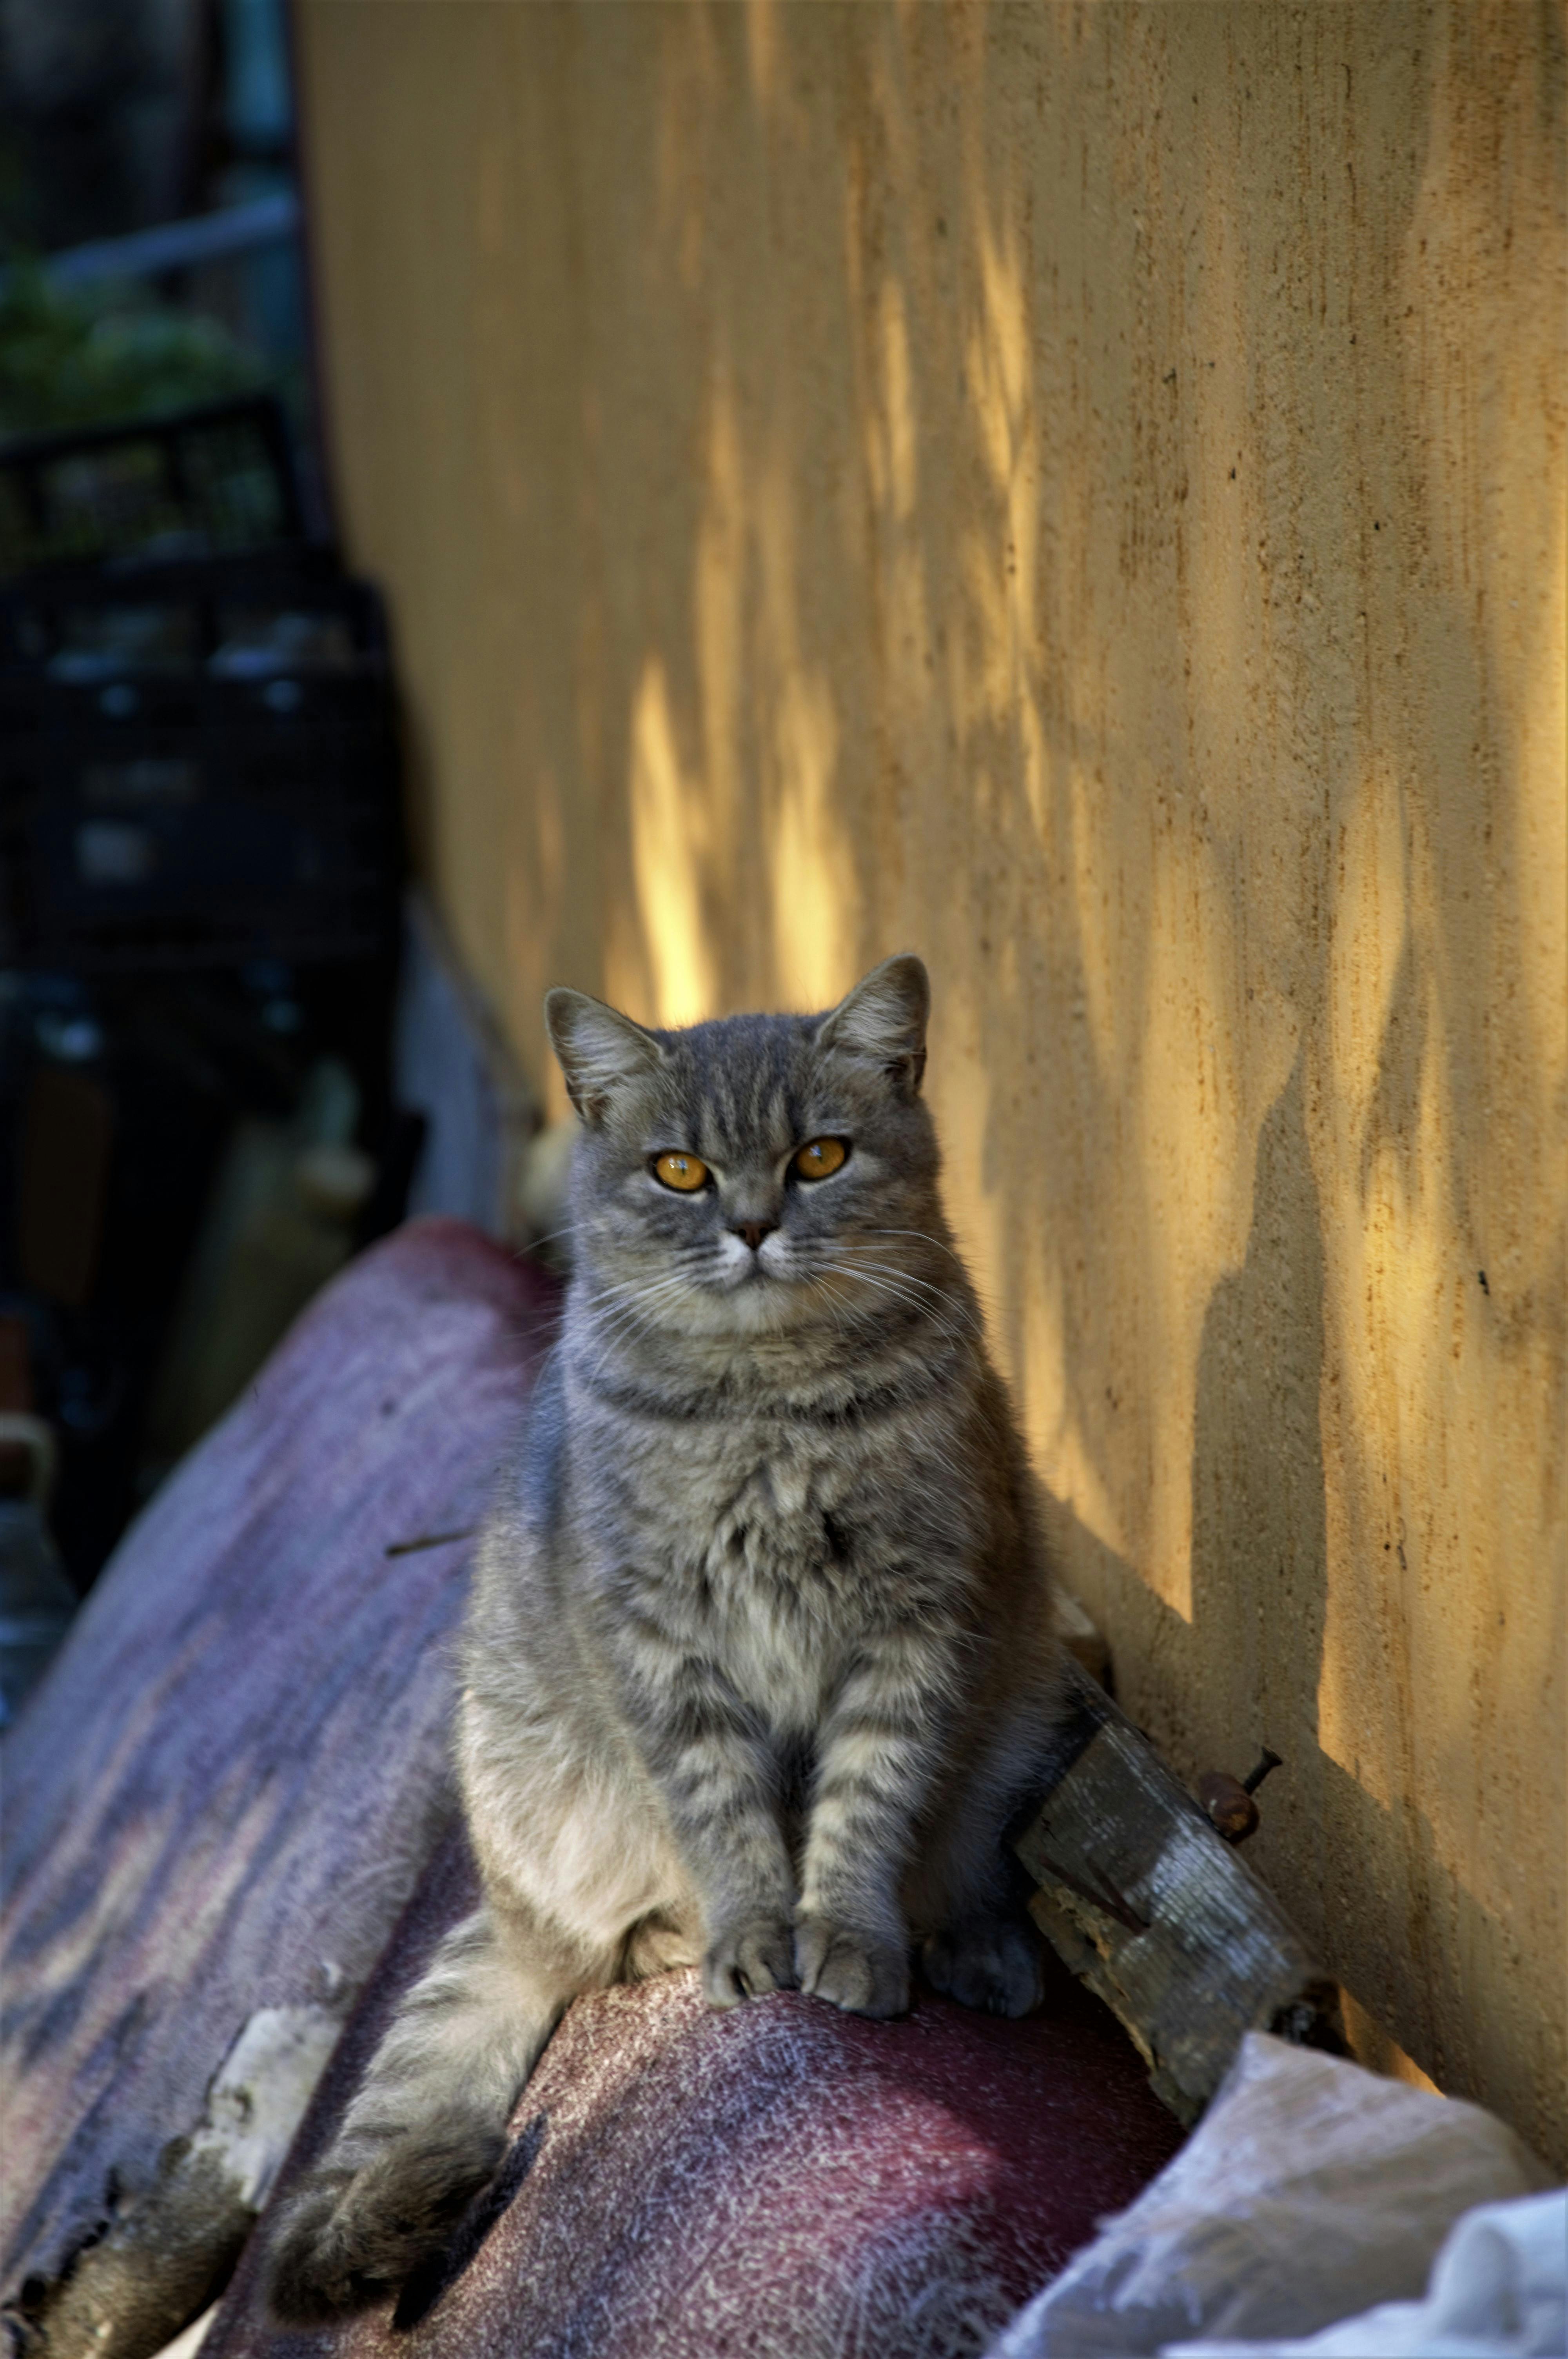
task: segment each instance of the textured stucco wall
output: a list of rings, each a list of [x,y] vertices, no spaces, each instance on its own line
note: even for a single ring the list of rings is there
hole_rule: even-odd
[[[329,392],[349,541],[395,603],[429,875],[463,949],[542,1080],[541,986],[569,979],[665,1021],[753,1003],[822,1005],[886,950],[919,946],[937,990],[931,1080],[955,1200],[1044,1473],[1078,1519],[1070,1578],[1110,1631],[1129,1705],[1185,1770],[1281,1752],[1253,1856],[1365,2008],[1445,2088],[1486,2098],[1563,2163],[1564,1740],[1564,55],[1556,5],[660,6],[299,0]]]

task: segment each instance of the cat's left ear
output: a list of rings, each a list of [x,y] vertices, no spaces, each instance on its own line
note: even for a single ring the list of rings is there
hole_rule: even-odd
[[[546,993],[545,1003],[546,1027],[564,1075],[568,1093],[583,1122],[595,1126],[601,1123],[617,1092],[654,1074],[664,1061],[665,1051],[659,1041],[630,1018],[589,995],[561,985]]]
[[[866,975],[824,1019],[816,1038],[818,1050],[879,1067],[909,1097],[918,1093],[925,1067],[930,991],[926,969],[919,956],[907,952],[888,959]]]

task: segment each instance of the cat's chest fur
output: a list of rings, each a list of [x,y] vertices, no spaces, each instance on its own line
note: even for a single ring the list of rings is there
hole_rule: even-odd
[[[814,1728],[877,1607],[876,1568],[885,1552],[873,1507],[879,1490],[861,1452],[846,1451],[841,1437],[800,1428],[767,1430],[741,1420],[681,1430],[679,1447],[652,1445],[628,1454],[622,1466],[650,1600],[667,1631],[722,1667],[737,1691],[780,1732]]]
[[[797,1451],[762,1453],[727,1496],[714,1497],[708,1527],[672,1538],[669,1584],[681,1593],[696,1629],[705,1632],[738,1690],[780,1729],[807,1729],[815,1724],[838,1678],[857,1623],[854,1543],[848,1522],[842,1471]]]

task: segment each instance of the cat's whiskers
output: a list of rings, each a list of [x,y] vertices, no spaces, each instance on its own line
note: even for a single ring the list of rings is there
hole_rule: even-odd
[[[885,1265],[869,1265],[860,1260],[823,1261],[815,1266],[824,1275],[849,1277],[899,1302],[950,1340],[978,1332],[977,1323],[966,1307],[936,1288],[926,1288],[934,1299],[933,1302],[923,1301],[921,1295],[901,1282],[907,1273],[888,1276]],[[950,1309],[964,1314],[957,1323],[940,1313]]]
[[[612,1283],[602,1287],[588,1306],[596,1342],[604,1349],[637,1328],[646,1328],[653,1323],[649,1314],[658,1303],[690,1290],[686,1273],[677,1271],[654,1281]]]
[[[962,1270],[965,1266],[961,1257],[954,1247],[926,1232],[914,1229],[879,1227],[867,1229],[864,1234],[876,1236],[904,1237],[919,1240],[947,1255]]]
[[[544,1246],[554,1244],[572,1235],[575,1224],[568,1221],[556,1229],[536,1235],[530,1234],[524,1243],[514,1248],[514,1258],[517,1259]]]
[[[593,1313],[606,1308],[612,1312],[629,1304],[634,1304],[687,1282],[685,1271],[666,1272],[654,1278],[600,1282],[588,1298],[588,1307]]]
[[[879,1274],[894,1277],[902,1281],[929,1293],[945,1302],[957,1302],[959,1299],[949,1288],[939,1286],[900,1265],[871,1260],[852,1253],[850,1257],[856,1266]]]
[[[954,1261],[968,1280],[969,1291],[978,1300],[980,1308],[982,1329],[987,1304],[985,1297],[966,1265],[961,1255],[952,1244],[925,1231],[916,1229],[869,1228],[862,1233],[868,1235],[909,1237],[927,1244]]]
[[[668,1280],[645,1288],[636,1296],[605,1310],[595,1322],[600,1333],[605,1341],[652,1322],[655,1310],[686,1293],[687,1289],[683,1280]]]
[[[971,1328],[979,1332],[979,1324],[968,1304],[949,1288],[939,1286],[898,1265],[871,1260],[851,1251],[849,1256],[849,1266],[869,1275],[875,1275],[929,1294],[938,1303],[959,1313]]]

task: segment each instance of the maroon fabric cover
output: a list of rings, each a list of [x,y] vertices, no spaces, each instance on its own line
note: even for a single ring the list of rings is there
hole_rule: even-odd
[[[122,1543],[5,1748],[6,1892],[0,1929],[7,2096],[0,2235],[6,2293],[29,2268],[50,2275],[101,2212],[110,2174],[129,2193],[148,2180],[164,2143],[199,2120],[208,2082],[246,2019],[260,2006],[348,2002],[371,1972],[427,1860],[443,1815],[449,1636],[461,1603],[469,1549],[461,1541],[388,1557],[387,1545],[471,1526],[478,1519],[556,1312],[556,1286],[460,1223],[416,1223],[362,1256],[312,1305],[244,1397],[178,1471]]]
[[[201,2353],[205,2359],[974,2359],[1006,2319],[1171,2158],[1183,2134],[1149,2089],[1141,2062],[1109,2013],[1054,1963],[1044,2010],[1022,2024],[979,2017],[925,1991],[903,2022],[875,2025],[791,1994],[711,2014],[691,1972],[587,1996],[570,2010],[518,2104],[497,2205],[477,2207],[447,2279],[330,2331],[282,2330],[267,2319],[264,2292],[269,2215],[265,2216]],[[459,1838],[452,1840],[411,1907],[303,2125],[275,2202],[325,2145],[395,2004],[444,1928],[472,1903],[473,1877]]]

